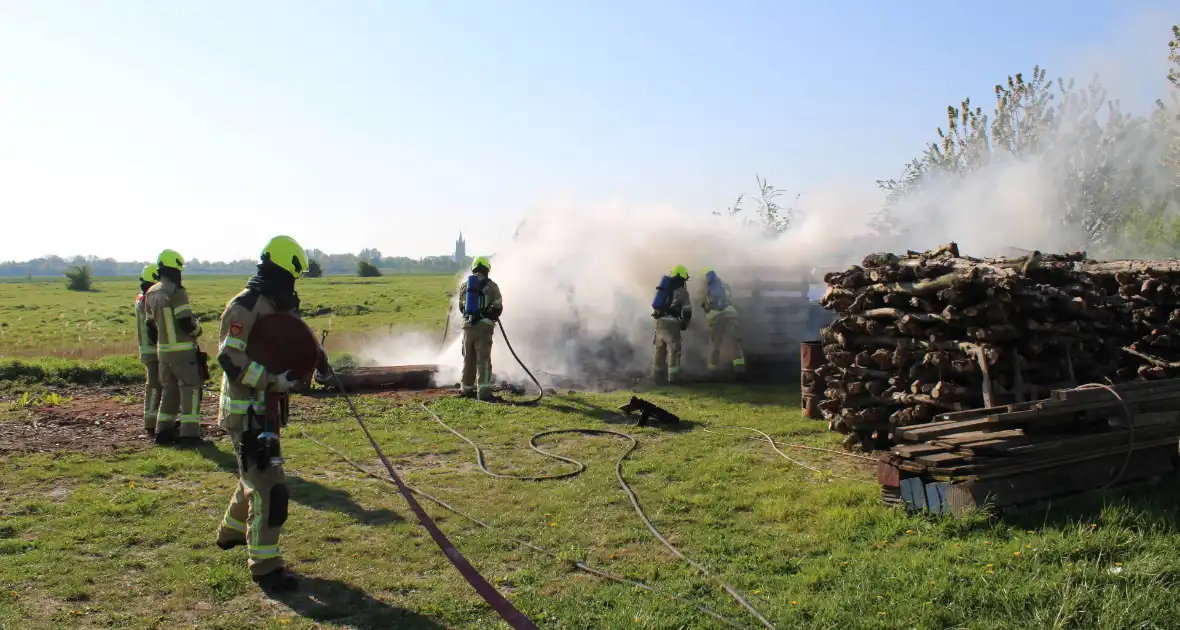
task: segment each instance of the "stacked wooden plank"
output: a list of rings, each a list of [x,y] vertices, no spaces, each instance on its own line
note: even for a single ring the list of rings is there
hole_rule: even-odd
[[[950,243],[933,251],[899,256],[885,253],[868,255],[861,265],[824,276],[828,289],[820,304],[836,313],[835,321],[820,334],[828,364],[821,373],[828,386],[821,408],[834,430],[850,435],[847,444],[868,450],[888,446],[893,427],[931,421],[938,413],[1036,399],[1054,389],[1097,380],[1118,368],[1118,344],[1126,333],[1115,300],[1096,286],[1091,276],[1078,269],[1085,253],[1050,255],[1033,252],[1026,257],[982,259],[960,256],[957,245]]]
[[[1117,374],[1123,381],[1136,377],[1153,380],[1180,376],[1180,260],[1146,261],[1123,260],[1119,261],[1089,262],[1082,266],[1107,293],[1118,296],[1123,302],[1122,316],[1132,327],[1133,333],[1122,348],[1126,359]]]
[[[1112,387],[1090,386],[1054,391],[1047,399],[939,415],[933,423],[900,427],[893,431],[897,444],[880,458],[879,471],[883,499],[887,504],[904,505],[909,509],[958,514],[969,508],[988,507],[1005,510],[1101,489],[1153,480],[1177,474],[1180,433],[1180,379],[1128,383]]]

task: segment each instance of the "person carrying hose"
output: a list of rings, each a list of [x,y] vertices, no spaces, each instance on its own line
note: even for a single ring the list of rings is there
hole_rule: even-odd
[[[153,321],[157,334],[157,350],[159,362],[159,376],[162,392],[154,433],[157,445],[179,441],[184,444],[195,444],[201,441],[200,418],[200,399],[205,370],[196,340],[202,333],[200,321],[193,313],[188,294],[182,283],[183,257],[175,251],[170,249],[162,251],[157,260],[158,282],[147,291],[144,298],[145,314]]]
[[[715,378],[720,375],[722,355],[727,353],[733,357],[731,363],[733,376],[745,373],[745,362],[742,350],[740,329],[738,313],[733,303],[731,287],[720,279],[713,269],[707,268],[702,271],[705,282],[705,291],[701,305],[706,314],[709,333],[708,371]]]
[[[137,338],[140,362],[145,366],[144,425],[146,434],[150,437],[154,437],[161,392],[157,349],[158,333],[155,324],[146,314],[144,301],[145,295],[159,279],[157,264],[147,264],[139,275],[140,289],[134,304]]]
[[[479,400],[492,401],[491,369],[491,355],[495,323],[502,314],[503,308],[501,292],[497,284],[489,278],[491,264],[485,256],[479,256],[472,261],[471,274],[460,286],[458,304],[460,313],[464,316],[463,333],[463,365],[460,395],[464,397],[478,396]]]
[[[263,250],[256,274],[248,281],[244,289],[228,302],[221,318],[218,363],[223,368],[218,424],[229,433],[237,455],[240,479],[218,529],[216,543],[223,551],[245,544],[252,578],[265,591],[289,591],[298,588],[298,579],[288,571],[280,553],[279,538],[288,514],[289,495],[278,444],[278,432],[271,422],[285,423],[288,407],[283,399],[299,380],[289,371],[278,374],[270,373],[247,353],[249,336],[258,319],[276,313],[296,315],[299,303],[294,283],[308,268],[305,250],[289,236],[277,236],[269,241]],[[268,399],[278,397],[279,418],[273,419],[267,415]],[[321,347],[318,372],[328,371],[326,357]]]
[[[652,374],[653,381],[661,384],[675,382],[678,378],[681,369],[682,331],[688,327],[692,314],[691,300],[686,284],[689,277],[686,268],[682,265],[677,265],[668,276],[662,277],[652,304],[652,316],[655,321],[655,331],[653,339],[654,351]]]

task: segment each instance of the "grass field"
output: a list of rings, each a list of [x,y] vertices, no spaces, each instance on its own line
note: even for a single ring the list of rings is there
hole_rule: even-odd
[[[136,352],[134,302],[139,287],[136,278],[97,278],[92,292],[73,292],[66,289],[64,280],[52,278],[0,282],[0,358],[11,357],[19,358],[49,356],[89,359]],[[449,299],[457,284],[452,276],[410,275],[366,279],[343,276],[300,280],[297,287],[308,324],[319,331],[331,327],[328,349],[345,350],[366,332],[413,326],[435,329],[442,327]],[[197,315],[206,323],[217,323],[227,301],[243,288],[247,276],[194,276],[184,279]],[[215,333],[202,340],[206,352],[215,348],[217,341]]]
[[[683,431],[628,426],[610,410],[629,399],[630,392],[551,394],[539,408],[514,408],[446,398],[429,403],[448,424],[483,445],[492,471],[530,475],[569,469],[528,450],[528,438],[539,431],[564,428],[609,428],[630,433],[639,443],[622,468],[655,526],[680,549],[736,588],[779,629],[1068,629],[1180,628],[1180,495],[1173,489],[1097,498],[1091,502],[999,522],[979,515],[956,520],[906,514],[880,506],[873,462],[785,444],[834,448],[839,438],[798,413],[798,394],[789,388],[700,385],[644,393],[688,421]],[[232,448],[224,436],[197,451],[153,447],[137,435],[141,399],[136,388],[57,387],[52,394],[33,379],[0,392],[0,630],[64,628],[505,628],[448,563],[391,485],[362,475],[311,439],[339,449],[374,473],[383,471],[342,399],[324,396],[296,396],[283,444],[293,505],[283,539],[284,555],[305,581],[298,594],[267,599],[250,583],[243,552],[217,550],[212,536],[236,481]],[[751,628],[762,627],[713,580],[672,555],[645,528],[615,478],[614,464],[627,443],[610,437],[557,436],[541,442],[553,452],[587,462],[587,471],[570,480],[535,482],[495,479],[479,473],[470,446],[439,426],[419,405],[421,394],[363,395],[357,404],[405,480],[489,524],[485,529],[422,498],[424,506],[472,563],[542,628],[726,628],[669,593]],[[450,279],[409,277],[353,284],[331,279],[303,288],[304,303],[363,304],[359,286],[403,305],[336,320],[352,326],[438,325]],[[29,303],[54,304],[72,322],[89,305],[48,284],[24,289]],[[660,588],[657,594],[595,577],[572,565],[578,561]],[[45,377],[70,382],[73,362],[39,362]],[[192,282],[229,296],[242,279],[210,278]],[[744,426],[767,432],[780,442],[788,460]],[[553,553],[550,557],[508,539],[524,539]],[[213,310],[220,298],[202,302],[197,311]],[[207,391],[205,409],[215,408],[215,392]],[[0,284],[0,295],[12,296],[13,287]]]

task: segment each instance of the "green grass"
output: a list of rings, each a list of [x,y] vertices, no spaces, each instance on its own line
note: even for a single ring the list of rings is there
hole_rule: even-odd
[[[82,293],[66,290],[64,279],[48,278],[26,281],[15,279],[0,283],[0,358],[62,357],[84,360],[136,353],[133,301],[139,289],[136,278],[95,278],[94,291]],[[456,281],[452,276],[426,275],[403,275],[369,279],[336,277],[300,280],[297,286],[308,324],[318,330],[331,329],[328,347],[347,351],[362,341],[366,332],[408,327],[441,328],[451,292],[455,291]],[[203,321],[214,324],[214,332],[201,341],[207,353],[216,346],[215,326],[227,301],[243,288],[246,276],[194,276],[184,279],[197,314]]]
[[[787,450],[792,458],[857,480],[836,480],[799,468],[734,426],[756,427],[786,442],[832,447],[838,440],[822,423],[800,419],[796,392],[704,386],[653,392],[646,396],[695,423],[688,431],[673,432],[606,424],[606,411],[624,402],[629,394],[552,396],[539,409],[513,408],[449,399],[433,406],[447,422],[484,446],[492,470],[520,475],[561,469],[526,449],[529,435],[549,428],[602,427],[623,429],[640,442],[623,469],[657,527],[685,552],[731,583],[780,629],[1039,628],[1179,628],[1180,568],[1177,495],[1171,491],[1077,507],[1073,513],[1040,513],[1025,521],[952,520],[910,515],[880,506],[872,465],[820,452]],[[299,399],[283,442],[294,505],[282,540],[285,557],[305,576],[317,601],[301,597],[276,603],[261,597],[249,581],[242,550],[223,552],[212,545],[213,533],[236,480],[228,442],[202,452],[155,449],[103,458],[45,454],[6,458],[0,477],[0,627],[28,629],[71,627],[178,628],[503,628],[447,562],[390,485],[363,477],[297,432],[296,426],[378,471],[380,466],[341,399]],[[625,445],[609,438],[555,437],[545,446],[588,463],[588,471],[570,481],[530,482],[491,479],[475,470],[470,447],[431,421],[421,409],[367,396],[359,402],[375,435],[407,481],[490,523],[484,530],[423,500],[423,504],[469,560],[543,628],[714,628],[715,622],[665,598],[599,579],[504,540],[514,536],[709,606],[749,628],[760,627],[720,587],[671,555],[644,528],[614,478],[613,463]],[[9,422],[29,412],[7,407]]]

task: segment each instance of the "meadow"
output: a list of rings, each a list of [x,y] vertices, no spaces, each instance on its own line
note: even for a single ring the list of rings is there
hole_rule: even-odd
[[[1172,489],[1116,495],[1002,520],[977,513],[961,519],[906,514],[880,505],[874,462],[833,452],[839,441],[822,423],[800,417],[797,387],[702,385],[637,390],[685,419],[682,430],[636,427],[612,411],[632,393],[551,392],[537,408],[498,406],[446,397],[443,392],[369,394],[356,401],[372,431],[406,481],[482,522],[483,526],[423,498],[418,499],[467,558],[541,628],[723,628],[728,626],[700,606],[744,628],[763,627],[718,584],[726,580],[777,628],[851,629],[1180,628],[1180,496]],[[135,288],[102,279],[95,294],[69,294],[58,282],[0,283],[0,320],[30,336],[22,342],[6,336],[29,378],[11,379],[0,400],[0,630],[56,628],[506,628],[447,562],[392,486],[352,468],[329,445],[379,477],[384,472],[342,398],[315,392],[297,396],[283,441],[293,505],[282,541],[284,555],[305,583],[299,593],[266,598],[250,581],[242,550],[220,551],[213,543],[215,529],[236,482],[233,448],[223,435],[197,450],[161,449],[134,435],[141,402],[133,366],[115,355],[128,342],[110,318],[128,312]],[[334,328],[360,335],[394,326],[438,330],[452,279],[410,276],[369,280],[327,277],[300,286],[304,305],[333,308]],[[434,421],[421,403],[483,447],[493,472],[522,475],[563,472],[571,467],[528,450],[529,436],[550,429],[592,428],[624,431],[638,442],[621,467],[653,524],[680,550],[712,571],[707,577],[670,553],[646,529],[615,477],[615,463],[628,444],[615,437],[563,435],[540,440],[549,451],[585,462],[587,470],[572,479],[539,482],[497,479],[479,473],[471,447]],[[212,319],[243,278],[195,278],[190,283],[198,313]],[[71,355],[61,331],[9,318],[23,302],[70,324],[94,322],[84,335],[75,330]],[[655,592],[590,575],[578,562],[660,589]],[[203,408],[214,410],[217,395],[210,384]],[[365,305],[369,311],[344,317],[348,305]],[[55,436],[76,431],[79,444]],[[751,428],[772,436],[779,450]]]
[[[0,358],[62,357],[80,359],[94,359],[119,355],[133,355],[136,351],[134,304],[139,282],[132,277],[96,278],[91,292],[68,291],[62,278],[8,279],[0,282]],[[315,330],[331,329],[329,349],[344,348],[369,332],[408,327],[441,328],[450,298],[459,281],[449,275],[408,275],[369,278],[338,276],[301,279],[297,287],[306,319]],[[248,276],[192,276],[183,279],[197,316],[205,323],[216,326],[227,302],[243,288]],[[206,352],[216,349],[217,339],[214,333],[201,341]]]

